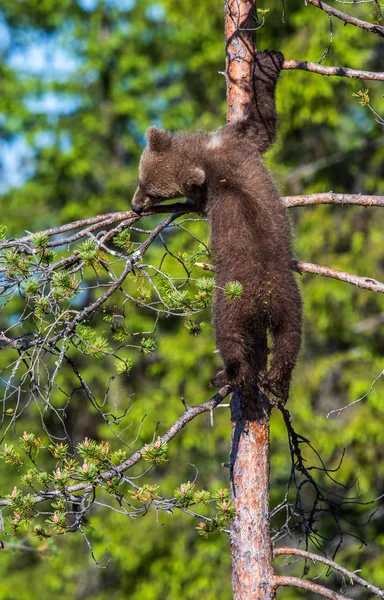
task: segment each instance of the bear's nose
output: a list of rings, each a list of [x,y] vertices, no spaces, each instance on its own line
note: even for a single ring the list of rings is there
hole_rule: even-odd
[[[142,213],[144,209],[145,201],[146,196],[141,191],[140,187],[137,187],[131,203],[132,210],[138,214]]]
[[[143,210],[144,212],[144,207],[140,206],[137,206],[135,202],[133,200],[131,206],[131,207],[134,212],[138,214],[142,214]]]

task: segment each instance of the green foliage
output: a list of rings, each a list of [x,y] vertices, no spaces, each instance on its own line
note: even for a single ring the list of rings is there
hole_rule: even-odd
[[[115,369],[118,375],[119,374],[123,374],[130,375],[131,371],[133,367],[133,361],[130,359],[121,359],[119,358],[115,360]]]
[[[38,297],[34,299],[35,314],[38,319],[42,319],[47,315],[51,313],[51,306],[49,298],[45,296],[41,296],[43,297]]]
[[[206,521],[200,522],[196,529],[200,536],[207,540],[212,532],[223,532],[228,528],[236,513],[234,504],[229,498],[229,490],[220,490],[211,496],[216,500],[216,505],[217,513],[215,518]]]
[[[168,444],[161,441],[160,436],[153,444],[145,445],[141,453],[144,460],[151,463],[156,464],[161,464],[167,461]]]
[[[359,98],[359,103],[361,106],[365,106],[369,104],[370,103],[369,94],[369,90],[367,89],[361,89],[357,92],[353,92],[352,96]]]
[[[240,298],[243,291],[243,285],[238,281],[231,281],[226,284],[224,289],[225,297],[228,301],[235,301],[239,299]]]
[[[98,444],[95,440],[89,439],[86,436],[84,442],[80,443],[77,448],[80,455],[84,460],[91,461],[97,465],[102,466],[105,462],[109,460],[110,446],[110,442],[102,442]]]
[[[6,239],[8,229],[6,225],[2,224],[0,224],[0,241],[2,241]]]
[[[181,506],[187,507],[194,502],[196,490],[196,484],[189,482],[182,484],[175,490],[174,494],[176,499]]]
[[[108,340],[103,336],[97,335],[96,331],[90,327],[86,325],[78,325],[76,328],[76,332],[80,339],[80,348],[84,354],[93,356],[98,359],[102,358],[105,354],[110,352],[111,350]]]
[[[52,294],[53,298],[59,302],[73,298],[76,292],[78,286],[78,282],[75,276],[66,271],[60,271],[54,273],[52,279]]]
[[[31,277],[27,281],[23,283],[22,288],[27,298],[36,296],[38,294],[39,288],[39,280],[36,278]]]
[[[139,501],[144,503],[153,501],[159,498],[158,492],[159,486],[155,485],[145,484],[145,485],[135,490],[131,491],[132,497]]]
[[[38,455],[41,445],[40,439],[36,437],[33,433],[28,434],[25,430],[23,436],[19,438],[19,445],[22,450],[30,457],[35,457]]]
[[[204,322],[202,322],[198,323],[190,319],[188,319],[184,324],[190,335],[195,337],[199,336],[202,332]]]
[[[46,248],[48,244],[49,240],[49,236],[47,234],[41,233],[37,233],[32,235],[32,241],[36,247],[36,248],[41,250]]]
[[[123,230],[123,231],[113,238],[113,243],[117,246],[127,251],[128,254],[132,252],[134,248],[134,246],[131,240],[131,235],[128,229]]]
[[[156,349],[157,345],[155,340],[151,338],[142,338],[140,342],[140,350],[143,355],[149,355],[153,353]]]
[[[0,451],[0,460],[7,464],[13,465],[18,467],[22,467],[22,462],[20,458],[20,454],[16,450],[14,445],[5,443],[3,447]]]
[[[27,258],[22,254],[16,250],[10,249],[3,251],[3,259],[6,270],[7,277],[10,279],[25,279],[30,273],[30,264]]]
[[[97,269],[101,268],[101,263],[107,261],[105,254],[96,243],[92,238],[80,243],[78,247],[79,256],[81,260],[86,266],[90,266],[97,270]]]

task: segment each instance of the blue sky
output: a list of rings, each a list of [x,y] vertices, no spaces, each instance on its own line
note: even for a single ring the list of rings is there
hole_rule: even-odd
[[[80,65],[80,60],[73,49],[68,44],[68,27],[64,22],[62,31],[55,34],[48,34],[36,30],[24,30],[12,33],[0,10],[0,60],[4,61],[22,77],[28,78],[32,76],[46,82],[65,82],[75,74]],[[27,178],[33,176],[33,153],[22,136],[18,136],[11,140],[0,140],[0,194],[6,193],[10,186],[21,186]],[[45,114],[52,119],[78,109],[80,102],[80,97],[60,95],[54,92],[49,92],[42,95],[36,92],[25,98],[26,106],[31,112]],[[154,22],[162,21],[165,16],[165,9],[158,1],[146,7],[146,17]],[[136,0],[106,0],[107,6],[118,8],[120,12],[129,12],[136,6]],[[94,10],[99,0],[77,0],[79,5],[85,10],[90,12]],[[47,132],[44,138],[44,132],[39,142],[40,147],[47,145],[55,141]],[[70,141],[66,140],[64,145],[67,149]]]

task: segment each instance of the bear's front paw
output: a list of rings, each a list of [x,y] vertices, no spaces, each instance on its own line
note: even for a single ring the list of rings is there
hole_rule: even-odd
[[[255,52],[255,77],[256,79],[272,86],[275,85],[283,65],[284,61],[284,56],[280,51],[270,51]]]

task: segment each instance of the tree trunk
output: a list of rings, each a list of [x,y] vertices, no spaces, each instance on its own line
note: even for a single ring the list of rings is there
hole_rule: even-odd
[[[252,78],[256,36],[255,31],[256,22],[255,15],[256,9],[254,0],[225,0],[225,24],[226,58],[227,104],[227,121],[241,119],[247,106],[251,102]]]
[[[269,424],[270,410],[265,401],[256,391],[252,396],[236,392],[231,397],[232,436],[231,457],[231,495],[236,507],[236,515],[231,526],[232,582],[234,600],[273,600],[275,596],[269,514]],[[227,92],[227,121],[241,119],[246,108],[252,100],[252,78],[255,47],[255,0],[226,0],[225,6],[226,68]]]
[[[234,392],[231,399],[232,435],[231,462],[231,494],[236,506],[236,515],[231,525],[232,578],[233,594],[235,600],[270,600],[275,599],[273,559],[270,532],[269,507],[269,422],[270,410],[263,398]]]

